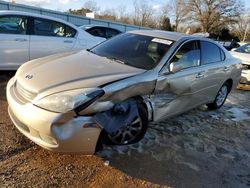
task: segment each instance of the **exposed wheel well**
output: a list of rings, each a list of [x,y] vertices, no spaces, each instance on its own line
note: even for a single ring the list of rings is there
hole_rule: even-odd
[[[133,96],[135,97],[131,97],[135,99],[142,104],[145,108],[147,111],[147,105],[146,105],[142,96]]]
[[[233,84],[233,80],[232,79],[228,79],[225,83],[228,83],[229,87],[229,93],[231,91]]]

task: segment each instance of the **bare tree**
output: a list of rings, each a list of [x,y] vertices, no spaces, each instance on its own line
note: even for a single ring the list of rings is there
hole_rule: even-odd
[[[236,23],[232,24],[232,29],[234,34],[238,37],[240,41],[245,42],[246,39],[250,37],[250,14],[245,13],[241,13],[243,14],[238,17],[240,18],[238,18]]]
[[[95,13],[96,13],[100,10],[100,6],[99,8],[97,4],[94,0],[89,0],[85,2],[83,7],[86,9],[90,10]]]
[[[147,0],[135,0],[134,3],[134,16],[133,20],[135,25],[146,26],[148,26],[152,24],[152,20],[153,20],[152,16],[153,14],[153,10],[151,6],[149,5]]]
[[[118,17],[114,8],[110,9],[106,9],[97,16],[99,19],[105,19],[115,21],[119,18]]]
[[[118,20],[123,23],[129,24],[133,24],[132,16],[133,17],[134,16],[129,15],[128,11],[127,13],[127,9],[126,5],[122,4],[120,5],[116,8],[118,17]]]
[[[191,13],[192,19],[200,24],[202,33],[203,32],[214,33],[218,33],[223,27],[227,26],[232,23],[236,22],[239,16],[243,9],[243,5],[241,1],[237,0],[189,0],[189,3],[186,9]]]
[[[134,0],[134,4],[133,2],[134,8],[134,12],[133,23],[136,25],[140,25],[140,8],[139,4],[137,0]]]
[[[121,19],[126,16],[126,12],[127,8],[126,5],[122,4],[117,7],[117,11],[119,19]]]
[[[174,31],[179,31],[179,27],[180,23],[181,23],[187,19],[187,16],[189,12],[189,9],[187,9],[188,4],[188,0],[170,0],[168,3],[163,6],[162,10],[162,14],[166,17],[171,17],[173,19],[174,23]]]

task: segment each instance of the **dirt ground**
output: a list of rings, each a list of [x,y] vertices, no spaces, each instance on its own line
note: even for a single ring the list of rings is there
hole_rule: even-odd
[[[14,72],[0,72],[0,183],[0,187],[116,187],[158,187],[162,186],[169,187],[250,187],[250,91],[238,90],[232,92],[228,98],[225,104],[220,110],[214,111],[209,111],[203,106],[181,115],[158,123],[151,124],[145,137],[138,143],[127,146],[105,146],[104,149],[93,156],[75,155],[68,155],[53,153],[45,150],[31,142],[15,129],[7,114],[7,104],[5,94],[5,87],[8,80],[13,76]],[[249,85],[242,88],[249,89]]]

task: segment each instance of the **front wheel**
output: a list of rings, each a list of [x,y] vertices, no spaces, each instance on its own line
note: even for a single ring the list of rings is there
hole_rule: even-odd
[[[138,112],[139,116],[134,119],[131,123],[131,124],[125,127],[121,128],[113,135],[108,135],[109,140],[111,143],[112,144],[121,145],[125,145],[135,143],[141,140],[144,136],[146,132],[148,123],[148,118],[147,111],[143,105],[142,104],[138,104]]]
[[[217,109],[219,109],[224,103],[227,97],[230,90],[230,87],[228,83],[224,83],[218,92],[215,99],[213,103],[207,104],[208,108],[212,110]]]

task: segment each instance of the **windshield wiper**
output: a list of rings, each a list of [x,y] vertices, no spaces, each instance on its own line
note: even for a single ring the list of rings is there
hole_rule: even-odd
[[[125,62],[115,57],[112,57],[104,56],[110,60],[123,64],[125,64]]]
[[[103,56],[98,54],[92,50],[91,49],[87,49],[85,50],[91,53],[95,54],[102,57],[106,57],[107,59],[123,64],[125,64],[125,62],[115,57]]]

